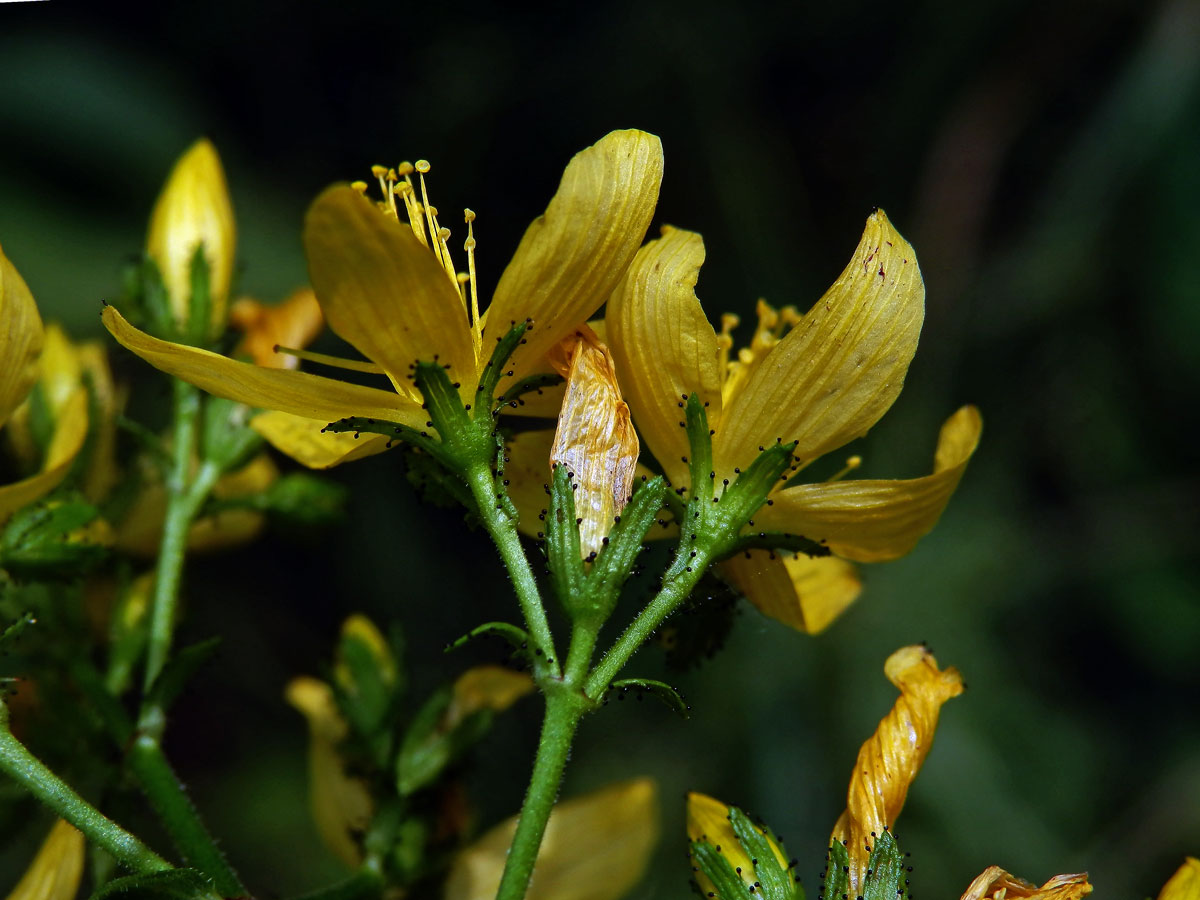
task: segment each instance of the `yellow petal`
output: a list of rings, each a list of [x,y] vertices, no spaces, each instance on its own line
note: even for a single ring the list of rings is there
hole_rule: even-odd
[[[963,895],[961,900],[1017,900],[1022,897],[1031,900],[1076,900],[1092,892],[1086,873],[1058,875],[1052,878],[1039,888],[1031,882],[1013,876],[998,866],[991,866],[978,876]]]
[[[0,486],[0,522],[4,521],[17,510],[35,501],[57,487],[67,475],[76,456],[82,447],[88,431],[87,392],[83,386],[77,386],[74,392],[64,405],[56,424],[42,471],[35,475],[8,485]]]
[[[838,555],[861,562],[876,562],[894,559],[909,552],[920,538],[932,530],[957,486],[978,443],[982,425],[978,410],[970,405],[960,409],[944,423],[939,436],[932,475],[906,480],[855,480],[802,485],[774,493],[772,506],[765,506],[754,516],[758,527],[805,535],[810,539],[824,541]]]
[[[225,318],[233,267],[236,236],[234,215],[219,157],[211,142],[202,138],[191,146],[177,161],[156,203],[151,216],[146,247],[147,254],[158,264],[176,322],[180,326],[187,324],[191,289],[191,262],[197,247],[202,244],[210,271],[211,319],[216,332]]]
[[[534,690],[534,683],[528,674],[514,671],[498,665],[483,665],[467,670],[455,681],[451,703],[445,714],[444,727],[449,729],[472,713],[485,709],[501,712]]]
[[[74,900],[81,880],[85,857],[85,841],[83,835],[70,824],[60,819],[55,823],[31,864],[16,886],[8,896],[8,900]]]
[[[658,836],[658,810],[655,783],[645,778],[615,784],[601,790],[560,803],[551,814],[526,900],[617,900],[633,888],[640,879],[651,856]],[[490,900],[495,896],[516,823],[515,816],[494,828],[456,857],[445,887],[445,900]]]
[[[825,294],[762,362],[738,397],[732,399],[713,446],[717,472],[729,472],[754,460],[759,445],[798,440],[797,457],[809,460],[862,435],[883,415],[898,395],[917,344],[924,313],[924,288],[913,249],[894,229],[881,210],[869,217],[861,242],[846,269]]]
[[[528,536],[533,536],[544,529],[544,524],[538,516],[548,508],[548,488],[550,477],[548,462],[554,435],[553,431],[545,429],[517,433],[508,444],[506,454],[508,458],[504,473],[509,482],[508,493],[519,513],[518,528]]]
[[[679,487],[688,485],[688,467],[682,460],[690,454],[687,433],[679,424],[684,421],[683,398],[694,391],[706,405],[710,428],[718,428],[721,412],[720,353],[716,335],[693,291],[706,253],[701,236],[692,232],[664,228],[662,237],[649,243],[638,252],[625,277],[609,301],[606,314],[618,375],[640,433],[672,482]]]
[[[742,847],[729,820],[729,807],[712,797],[691,791],[687,797],[687,834],[689,841],[705,841],[715,847],[749,886],[755,885],[755,864]],[[760,831],[766,838],[781,867],[788,868],[789,862],[780,847],[771,837]],[[708,894],[714,887],[706,876],[698,872],[694,874],[703,893]]]
[[[529,418],[540,418],[557,419],[560,411],[565,393],[565,383],[532,391],[523,395],[518,406],[505,408],[503,414]],[[551,356],[558,353],[557,344],[533,366],[527,374],[557,374],[550,360]],[[602,344],[611,345],[607,335],[607,328],[605,319],[593,319],[586,323]]]
[[[328,422],[350,416],[362,416],[422,427],[427,419],[417,403],[390,392],[300,372],[262,367],[232,360],[209,351],[157,339],[131,326],[112,306],[104,308],[102,321],[118,342],[162,371],[187,381],[217,396],[258,407],[278,410]]]
[[[566,379],[566,391],[549,459],[551,466],[565,465],[577,487],[574,497],[576,516],[580,519],[579,528],[582,555],[587,558],[600,551],[617,515],[623,510],[630,496],[639,447],[627,404],[622,400],[609,350],[585,324],[558,345],[563,358],[551,357],[557,369]]]
[[[874,735],[862,745],[851,777],[846,810],[833,829],[832,840],[846,842],[850,864],[849,882],[852,895],[860,894],[874,835],[893,825],[903,806],[909,789],[932,745],[941,707],[947,700],[962,693],[963,685],[958,671],[952,667],[940,671],[934,656],[922,645],[903,647],[891,655],[885,663],[885,675],[902,692],[890,712],[881,721]]]
[[[349,866],[357,866],[361,861],[362,853],[356,838],[369,825],[371,814],[371,800],[363,780],[347,775],[337,748],[346,735],[347,727],[338,710],[330,686],[314,678],[300,677],[290,682],[286,691],[286,700],[306,717],[310,731],[310,800],[313,817],[322,839],[334,854]]]
[[[314,469],[327,469],[343,463],[384,452],[392,445],[387,436],[378,434],[361,434],[357,439],[354,433],[321,432],[327,422],[277,411],[269,411],[251,418],[250,426],[278,450],[305,466]]]
[[[331,329],[371,360],[383,367],[399,391],[418,397],[409,379],[412,364],[437,358],[448,367],[451,380],[473,390],[476,370],[473,342],[461,297],[432,253],[416,239],[411,229],[384,215],[375,205],[347,185],[329,187],[313,203],[306,216],[303,238],[312,284]]]
[[[294,292],[277,306],[267,306],[249,298],[239,299],[230,310],[230,326],[246,333],[233,355],[248,355],[257,366],[297,369],[300,360],[292,355],[276,352],[277,346],[295,349],[307,347],[320,333],[324,325],[324,316],[311,288],[303,288]]]
[[[533,328],[509,365],[519,379],[573,327],[587,320],[610,296],[645,236],[656,205],[663,168],[662,145],[656,136],[634,130],[613,132],[575,156],[567,166],[558,189],[542,216],[530,225],[499,282],[487,314],[482,346],[487,353],[514,322],[532,318]]]
[[[123,407],[124,393],[116,390],[104,348],[99,342],[89,341],[77,346],[77,354],[91,392],[94,408],[100,420],[92,423],[92,440],[87,459],[87,469],[83,476],[83,491],[89,500],[97,502],[105,498],[118,479],[116,414]]]
[[[853,565],[836,557],[811,558],[802,554],[773,555],[764,550],[750,551],[750,558],[740,555],[721,562],[718,569],[721,576],[755,605],[764,614],[800,631],[815,635],[827,627],[855,600],[861,591],[861,581]]]
[[[1158,900],[1200,900],[1200,859],[1188,856],[1184,863],[1166,883],[1158,896]]]
[[[37,379],[37,361],[43,344],[43,327],[34,299],[22,277],[0,248],[0,427],[6,423],[16,407],[23,401]]]

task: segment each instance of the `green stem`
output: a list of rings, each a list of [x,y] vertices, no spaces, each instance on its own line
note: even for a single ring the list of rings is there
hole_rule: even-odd
[[[106,817],[82,798],[27,750],[12,734],[8,727],[8,708],[0,701],[0,768],[32,794],[79,830],[95,845],[104,849],[132,872],[139,874],[168,870],[174,867],[147,847],[137,838]]]
[[[688,559],[687,567],[671,566],[674,573],[668,577],[658,595],[642,610],[617,641],[606,653],[588,678],[584,692],[589,698],[598,699],[636,651],[653,633],[667,616],[671,614],[691,593],[710,563],[712,555],[707,549],[696,547],[696,556]]]
[[[174,393],[173,456],[172,467],[166,481],[168,502],[157,568],[143,689],[147,694],[169,657],[175,624],[176,609],[186,552],[188,532],[195,517],[221,474],[219,466],[211,462],[202,463],[193,478],[191,474],[201,402],[198,389],[180,379],[172,379]]]
[[[498,504],[494,480],[487,466],[477,466],[466,471],[465,476],[484,526],[492,538],[510,575],[535,651],[539,651],[549,675],[557,678],[560,672],[553,639],[534,575],[522,548],[515,522]]]
[[[553,808],[578,722],[588,707],[585,700],[564,684],[548,692],[546,711],[532,775],[510,848],[497,894],[497,900],[522,900],[527,890],[550,813]]]
[[[128,765],[187,863],[207,874],[222,897],[248,896],[247,891],[208,832],[156,739],[143,733],[135,739],[128,753]]]

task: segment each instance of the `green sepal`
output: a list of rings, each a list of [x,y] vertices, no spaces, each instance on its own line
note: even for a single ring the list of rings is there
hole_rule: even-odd
[[[90,900],[222,900],[209,877],[198,870],[189,868],[177,868],[168,870],[119,878],[108,882],[91,895]]]
[[[689,457],[688,461],[692,487],[691,491],[693,499],[712,495],[715,474],[712,467],[712,433],[710,429],[704,404],[694,392],[686,398],[685,424],[689,445]]]
[[[657,680],[637,678],[629,678],[615,681],[609,686],[609,693],[615,691],[624,694],[630,690],[637,691],[640,700],[640,694],[647,693],[657,698],[672,710],[685,719],[689,718],[691,708],[680,691],[672,685]]]
[[[863,886],[862,895],[865,900],[894,900],[908,896],[904,858],[890,830],[885,829],[882,833],[876,836],[868,861],[868,867]]]
[[[730,863],[715,846],[703,840],[691,842],[691,858],[694,864],[712,883],[717,900],[755,900],[755,895],[751,894],[748,886]]]
[[[13,515],[0,534],[0,567],[18,576],[52,580],[72,579],[85,573],[107,558],[109,552],[106,547],[92,540],[86,528],[98,519],[99,514],[96,508],[83,500],[68,497],[62,500],[47,500],[25,507]]]
[[[174,653],[154,682],[147,695],[148,704],[156,706],[164,711],[168,710],[191,679],[202,666],[212,658],[223,640],[218,635],[196,643]]]
[[[243,404],[218,397],[205,397],[201,438],[201,450],[203,458],[218,465],[222,472],[230,472],[242,467],[264,446],[265,440],[247,424],[255,411]]]
[[[847,848],[840,841],[833,841],[827,853],[827,868],[823,892],[823,900],[840,900],[849,892],[849,861]]]
[[[579,529],[574,500],[574,485],[566,466],[555,465],[552,472],[545,533],[547,558],[552,584],[561,603],[573,619],[585,612],[587,606],[584,585],[586,577],[581,552]]]
[[[169,297],[159,267],[153,259],[147,256],[140,270],[138,279],[129,286],[134,290],[131,297],[137,310],[152,324],[152,329],[161,336],[169,338],[180,338],[170,305]]]
[[[729,807],[730,822],[738,841],[751,859],[758,885],[758,895],[767,900],[804,900],[804,892],[792,874],[790,868],[780,864],[771,844],[779,847],[781,854],[786,852],[774,834],[764,827],[760,830],[738,807]]]
[[[336,652],[338,667],[334,682],[339,690],[339,707],[357,733],[370,740],[391,723],[392,714],[405,686],[398,675],[402,670],[397,661],[399,639],[395,632],[383,652],[343,626]]]
[[[724,557],[732,556],[750,549],[765,549],[774,551],[802,553],[813,558],[829,556],[831,552],[828,546],[800,535],[774,531],[754,531],[751,525],[751,530],[739,535]]]
[[[210,268],[204,252],[204,245],[202,241],[197,245],[190,261],[189,270],[189,281],[190,293],[189,297],[187,331],[190,342],[197,346],[205,346],[214,336],[214,328],[211,319],[212,304]]]
[[[444,728],[444,717],[453,698],[452,687],[445,687],[434,694],[417,713],[404,736],[396,766],[396,784],[400,795],[406,797],[436,781],[448,767],[459,759],[485,736],[494,720],[494,710],[482,709],[468,715],[448,730]]]
[[[601,620],[606,620],[617,602],[621,589],[630,576],[647,534],[663,507],[666,485],[660,475],[639,484],[610,531],[606,542],[587,576],[588,585]]]
[[[431,423],[428,430],[419,431],[409,426],[384,420],[356,416],[344,418],[330,423],[323,428],[321,432],[342,433],[371,433],[384,435],[396,441],[402,441],[423,450],[445,464],[450,462],[433,432]]]
[[[564,379],[556,373],[540,373],[528,376],[519,380],[496,400],[494,412],[501,412],[505,406],[516,408],[525,404],[521,398],[526,394],[535,391],[540,393],[542,389],[559,385]]]
[[[786,444],[778,443],[762,450],[750,466],[739,474],[737,478],[722,494],[719,505],[722,517],[731,525],[736,524],[738,532],[767,500],[769,494],[784,472],[793,464],[793,448],[797,445],[793,442]]]
[[[449,459],[451,469],[460,473],[479,461],[486,461],[490,466],[495,450],[494,425],[489,414],[486,422],[474,423],[462,402],[457,389],[450,381],[443,366],[439,363],[421,361],[415,365],[415,382],[425,401],[425,407],[435,428],[440,435],[442,452]]]
[[[524,322],[515,323],[499,340],[481,374],[474,397],[474,418],[492,415],[497,405],[495,401],[495,391],[500,379],[505,373],[505,367],[516,348],[525,340],[524,336],[529,326],[529,319]]]

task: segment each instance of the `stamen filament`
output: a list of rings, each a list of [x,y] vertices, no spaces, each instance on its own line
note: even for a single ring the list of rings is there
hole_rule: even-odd
[[[826,480],[826,483],[833,483],[843,478],[844,476],[860,467],[862,463],[862,457],[858,455],[853,455],[847,459],[844,468]]]
[[[468,236],[463,246],[467,256],[470,297],[470,318],[477,359],[479,358],[482,348],[482,326],[480,320],[477,286],[475,259],[476,240],[473,233],[473,225],[476,215],[470,208],[464,210],[464,219],[468,229]]]
[[[320,353],[279,345],[275,345],[274,350],[278,353],[290,355],[302,360],[337,368],[371,374],[386,374],[380,365],[367,361],[351,360]]]

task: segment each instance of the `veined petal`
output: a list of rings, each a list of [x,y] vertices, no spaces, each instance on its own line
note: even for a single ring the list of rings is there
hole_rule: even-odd
[[[557,804],[549,819],[526,900],[616,900],[626,894],[640,879],[654,849],[658,834],[657,788],[650,779],[639,779],[618,784]],[[496,893],[516,824],[515,816],[494,828],[460,854],[452,866],[444,894],[445,900],[491,900]]]
[[[249,298],[240,298],[230,309],[230,325],[245,333],[233,355],[248,355],[257,366],[297,369],[299,361],[297,357],[275,351],[277,346],[295,349],[307,347],[320,333],[324,325],[324,318],[312,288],[303,288],[294,292],[276,306],[267,306]]]
[[[1200,900],[1200,859],[1188,857],[1183,864],[1166,883],[1158,896],[1157,900]]]
[[[530,225],[499,282],[487,313],[483,341],[485,352],[515,323],[532,317],[534,326],[526,337],[527,343],[509,364],[518,379],[574,326],[585,321],[609,298],[646,234],[656,205],[663,168],[662,144],[656,136],[634,130],[613,132],[575,156],[567,166],[558,189],[543,215]]]
[[[7,900],[74,900],[81,880],[85,858],[85,841],[83,835],[66,821],[60,819],[55,823],[31,864],[16,886],[8,896]]]
[[[88,430],[87,390],[80,384],[62,407],[46,456],[42,471],[28,478],[0,487],[0,522],[4,521],[16,511],[40,498],[58,486],[68,474],[75,457],[83,446]]]
[[[309,757],[310,771],[310,798],[312,813],[322,839],[338,858],[352,867],[361,863],[361,850],[355,838],[369,824],[371,813],[371,800],[365,784],[360,779],[347,775],[338,750],[339,743],[346,737],[347,727],[338,710],[331,688],[317,679],[302,677],[293,680],[287,687],[285,699],[307,719],[311,737]]]
[[[991,866],[978,876],[963,895],[961,900],[1018,900],[1023,897],[1029,900],[1076,900],[1089,894],[1093,888],[1086,873],[1056,875],[1039,888],[1031,882],[1015,877],[998,866]]]
[[[314,469],[327,469],[343,463],[384,452],[392,445],[387,436],[379,434],[365,434],[357,437],[352,433],[336,433],[322,430],[328,422],[277,411],[270,411],[259,414],[250,420],[250,426],[278,450],[305,466]]]
[[[748,599],[764,614],[802,632],[815,635],[827,627],[856,599],[861,591],[861,580],[853,564],[833,556],[813,558],[800,554],[773,555],[764,550],[753,550],[748,558],[740,555],[721,562],[718,569],[721,576]]]
[[[297,371],[266,368],[232,360],[209,351],[157,339],[133,327],[110,305],[103,310],[102,321],[118,342],[160,370],[189,382],[217,396],[258,407],[283,411],[328,422],[351,416],[362,416],[422,427],[427,420],[417,402],[393,393]]]
[[[861,894],[869,855],[874,841],[873,836],[891,827],[902,810],[907,794],[933,742],[941,707],[947,700],[962,693],[963,685],[958,671],[952,667],[941,670],[932,654],[922,644],[902,648],[891,655],[885,663],[885,675],[901,692],[892,709],[881,721],[874,735],[862,745],[851,776],[846,809],[833,829],[832,840],[846,842],[850,865],[849,881],[852,895]]]
[[[5,424],[15,409],[30,391],[38,376],[37,361],[43,345],[43,326],[33,297],[22,277],[0,248],[0,427]]]
[[[409,380],[411,368],[417,361],[437,359],[450,367],[451,378],[473,391],[476,372],[475,349],[462,299],[431,251],[418,241],[411,229],[384,215],[374,204],[349,186],[335,185],[318,196],[306,214],[303,240],[313,288],[331,329],[367,357],[384,368],[398,390],[416,399],[418,395]]]
[[[772,495],[773,505],[764,507],[755,515],[757,526],[801,534],[809,538],[824,541],[838,555],[861,562],[875,562],[894,559],[909,552],[920,538],[932,530],[957,486],[978,443],[983,423],[976,407],[966,405],[955,413],[942,425],[932,475],[906,480],[857,480],[809,484],[786,489]]]
[[[914,251],[880,210],[871,216],[853,258],[828,291],[768,355],[739,396],[731,401],[713,446],[717,472],[727,472],[754,459],[759,445],[797,440],[796,457],[809,460],[862,435],[885,413],[901,390],[907,369],[916,349],[924,312],[924,287]]]
[[[685,417],[681,407],[683,397],[694,392],[706,403],[710,426],[717,429],[721,413],[721,377],[717,337],[694,292],[705,253],[702,237],[694,232],[665,228],[662,236],[642,247],[608,304],[606,315],[618,376],[640,432],[673,484],[682,486],[688,483],[688,466],[681,461],[690,453],[686,430],[679,425]]]

